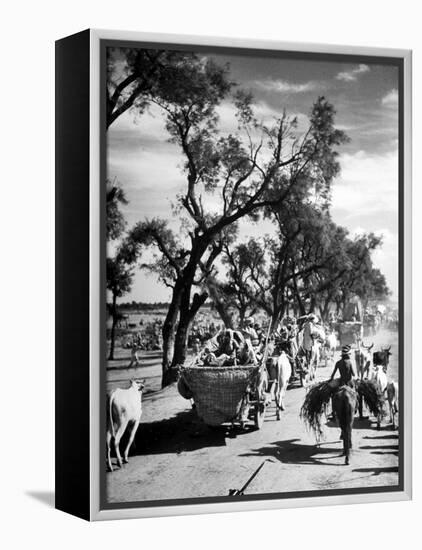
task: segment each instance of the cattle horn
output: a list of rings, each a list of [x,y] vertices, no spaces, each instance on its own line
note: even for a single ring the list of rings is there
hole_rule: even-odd
[[[391,348],[391,344],[389,347],[385,348],[383,348],[383,351],[388,352],[390,352]]]
[[[363,346],[366,350],[370,351],[374,346],[374,344],[373,342],[370,346],[366,346],[363,342],[362,344]]]

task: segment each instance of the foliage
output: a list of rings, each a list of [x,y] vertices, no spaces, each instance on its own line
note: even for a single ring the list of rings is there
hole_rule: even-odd
[[[126,223],[123,215],[120,209],[120,205],[126,205],[127,203],[126,197],[124,191],[116,182],[112,183],[107,180],[106,199],[106,235],[108,240],[114,240],[120,237],[126,227]]]

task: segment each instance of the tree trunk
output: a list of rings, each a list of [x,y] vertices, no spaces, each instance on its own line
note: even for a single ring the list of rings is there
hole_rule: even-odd
[[[302,316],[306,314],[306,310],[298,289],[296,278],[293,278],[293,288],[294,294],[296,298],[297,304],[299,310],[300,316]]]
[[[322,320],[325,322],[329,321],[328,320],[329,310],[331,301],[329,296],[328,298],[324,301],[324,306],[322,309],[320,308]]]
[[[174,351],[172,363],[172,369],[175,373],[177,371],[177,367],[183,364],[186,360],[189,329],[191,324],[187,318],[185,318],[179,322],[175,340]]]
[[[163,352],[162,375],[162,387],[169,385],[177,379],[177,366],[183,363],[186,357],[187,341],[187,337],[190,324],[202,304],[206,301],[208,294],[204,293],[201,298],[197,293],[194,297],[192,307],[190,307],[190,301],[191,291],[194,280],[197,267],[201,258],[211,241],[211,238],[198,237],[196,243],[192,245],[189,262],[179,275],[173,290],[173,298],[163,328]],[[173,356],[171,359],[171,352],[174,344]],[[177,324],[177,317],[179,313],[179,321]],[[176,324],[177,330],[175,335]]]
[[[162,387],[164,387],[175,381],[176,377],[176,373],[172,369],[172,360],[174,351],[175,333],[180,306],[181,292],[176,285],[173,291],[172,301],[162,328],[163,346],[162,369]]]
[[[315,312],[316,303],[316,299],[315,296],[312,296],[310,302],[310,304],[308,314]]]
[[[234,325],[233,316],[232,314],[228,312],[224,304],[220,303],[214,302],[215,308],[224,324],[226,328],[230,329],[234,329]]]
[[[234,329],[233,315],[227,311],[227,305],[225,300],[220,297],[218,292],[211,283],[210,285],[206,285],[214,306],[216,310],[223,322],[227,329]]]
[[[204,304],[208,296],[208,293],[199,294],[195,294],[192,301],[192,305],[190,305],[190,288],[185,288],[184,294],[181,303],[180,317],[176,334],[172,367],[176,373],[177,368],[186,361],[188,338],[189,332],[192,322],[201,306]]]
[[[115,293],[113,293],[112,310],[112,321],[111,336],[110,349],[109,353],[108,360],[114,360],[115,336],[115,331],[117,323],[118,316],[117,315],[117,308],[116,301],[117,297]]]

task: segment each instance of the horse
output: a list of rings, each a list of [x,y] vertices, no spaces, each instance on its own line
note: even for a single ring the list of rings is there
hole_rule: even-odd
[[[343,441],[343,453],[345,457],[345,465],[349,465],[350,461],[350,451],[352,447],[352,431],[354,418],[357,402],[357,394],[350,386],[343,385],[335,392],[332,398],[332,403],[333,411],[338,421],[341,432],[341,438]]]
[[[373,381],[359,379],[354,381],[354,387],[347,385],[339,385],[338,380],[330,381],[323,381],[316,384],[310,388],[306,396],[300,411],[300,415],[309,428],[313,431],[318,443],[323,433],[323,418],[325,418],[328,405],[332,399],[332,408],[341,430],[345,460],[345,464],[348,465],[350,461],[350,451],[352,447],[352,432],[354,415],[355,415],[358,398],[362,398],[371,414],[378,417],[383,406],[383,398]]]

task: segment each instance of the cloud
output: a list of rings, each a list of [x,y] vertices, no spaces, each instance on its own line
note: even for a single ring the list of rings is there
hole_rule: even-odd
[[[371,71],[368,65],[363,64],[359,64],[355,69],[350,69],[352,70],[348,71],[341,72],[336,75],[336,79],[348,82],[357,80],[358,75]]]
[[[398,90],[396,89],[392,89],[383,97],[381,101],[382,105],[390,107],[397,107],[398,103]]]
[[[373,263],[375,267],[379,268],[386,278],[387,284],[393,293],[392,298],[397,300],[398,296],[398,288],[399,270],[398,253],[399,249],[398,234],[390,231],[389,229],[382,228],[376,233],[382,236],[382,243],[381,247],[375,250],[372,255]]]
[[[359,151],[353,154],[347,153],[340,156],[341,174],[333,187],[333,208],[338,207],[359,215],[376,212],[397,211],[398,177],[398,153],[396,149],[383,154],[370,154],[364,151]]]
[[[342,154],[339,159],[342,169],[341,176],[334,182],[332,196],[332,215],[335,222],[348,228],[353,236],[370,231],[383,235],[383,246],[373,254],[374,263],[385,275],[389,286],[396,297],[398,286],[397,271],[398,255],[397,250],[398,236],[398,153],[395,149],[383,154],[369,154],[363,150],[353,154]]]
[[[310,81],[302,83],[296,83],[281,79],[272,80],[271,78],[267,80],[259,81],[255,81],[255,86],[261,89],[268,91],[278,92],[285,93],[303,93],[317,90],[321,88],[321,84],[316,81]]]

